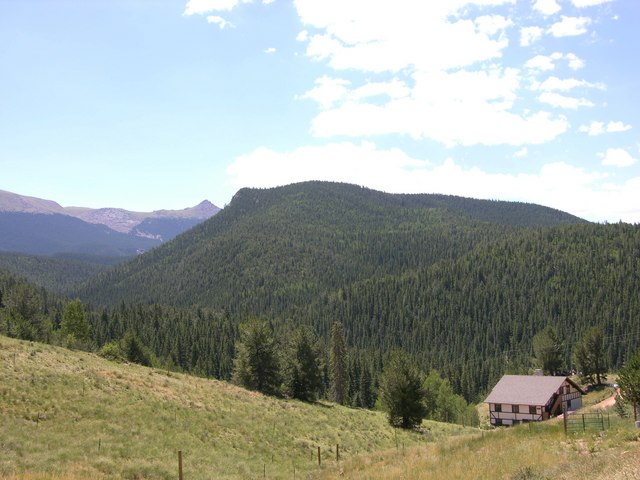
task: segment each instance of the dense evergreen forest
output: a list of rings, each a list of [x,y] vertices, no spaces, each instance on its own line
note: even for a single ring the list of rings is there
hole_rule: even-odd
[[[39,256],[5,252],[0,252],[0,269],[11,272],[28,280],[32,283],[53,292],[62,294],[68,291],[78,284],[91,278],[108,267],[125,261],[127,257],[101,257],[73,254],[60,254],[53,256]]]
[[[527,372],[532,366],[532,337],[550,324],[563,340],[564,368],[572,368],[572,346],[591,325],[604,330],[606,358],[609,368],[618,368],[640,344],[640,226],[624,224],[605,225],[591,224],[558,211],[534,205],[433,195],[392,195],[344,184],[312,182],[267,190],[242,189],[227,207],[213,218],[160,247],[97,275],[71,294],[92,307],[89,315],[96,348],[133,331],[165,366],[225,379],[230,379],[240,324],[252,318],[268,319],[276,339],[284,339],[299,324],[311,327],[326,348],[334,321],[343,323],[349,354],[349,399],[358,398],[363,376],[377,379],[392,351],[399,348],[409,353],[425,372],[434,369],[451,381],[454,391],[477,402],[504,372]],[[50,297],[41,309],[55,331],[61,309]],[[34,288],[34,295],[47,298],[46,292]],[[4,285],[0,291],[17,290]]]

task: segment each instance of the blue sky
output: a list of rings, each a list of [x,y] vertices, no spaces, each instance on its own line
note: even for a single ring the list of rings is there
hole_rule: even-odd
[[[240,187],[269,187],[312,179],[344,181],[390,192],[437,193],[531,202],[550,206],[596,221],[640,223],[640,121],[637,96],[640,4],[635,0],[448,0],[423,2],[415,0],[270,0],[0,0],[0,189],[55,200],[65,206],[118,207],[143,211],[191,206],[206,198],[223,207]]]

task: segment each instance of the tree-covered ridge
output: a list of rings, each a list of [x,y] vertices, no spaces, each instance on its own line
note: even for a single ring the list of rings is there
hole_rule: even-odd
[[[99,257],[76,255],[37,256],[14,253],[0,253],[0,268],[23,277],[34,284],[60,294],[91,278],[108,267],[122,261],[122,257]]]
[[[399,347],[415,354],[425,366],[435,367],[453,381],[455,388],[469,398],[492,384],[506,371],[524,371],[531,366],[532,338],[547,325],[552,325],[565,343],[563,368],[572,367],[571,348],[590,326],[601,326],[605,336],[605,356],[609,367],[620,367],[640,343],[640,226],[619,224],[614,225],[581,225],[534,230],[516,233],[494,244],[483,246],[454,261],[444,261],[425,269],[400,276],[374,279],[352,285],[330,299],[324,312],[315,305],[309,307],[309,314],[319,310],[318,323],[324,317],[341,318],[346,328],[350,341],[357,345],[384,351]]]
[[[344,184],[311,182],[266,190],[244,189],[237,193],[230,205],[212,219],[161,247],[89,282],[81,292],[82,296],[96,303],[135,302],[157,302],[186,306],[194,304],[219,308],[226,307],[235,312],[280,314],[285,306],[308,303],[318,297],[351,283],[383,275],[397,275],[405,270],[425,267],[444,259],[454,259],[483,242],[491,241],[524,224],[542,225],[579,222],[577,218],[543,207],[505,202],[484,201],[437,195],[393,195]],[[489,223],[488,219],[499,219],[500,223]]]

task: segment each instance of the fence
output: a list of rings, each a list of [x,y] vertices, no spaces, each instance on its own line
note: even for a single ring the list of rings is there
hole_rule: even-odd
[[[588,413],[564,415],[564,429],[566,434],[571,433],[591,431],[604,431],[605,429],[610,427],[610,421],[608,413],[606,416],[600,412],[596,412],[592,413]]]

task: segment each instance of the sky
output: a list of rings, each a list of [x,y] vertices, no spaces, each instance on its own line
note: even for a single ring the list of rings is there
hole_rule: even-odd
[[[640,65],[638,61],[640,2],[633,0],[0,0],[0,189],[57,201],[64,206],[117,207],[140,211],[186,208],[207,199],[223,208],[242,187],[272,187],[307,180],[342,181],[392,193],[441,193],[477,198],[522,201],[553,207],[592,221],[640,223]]]

